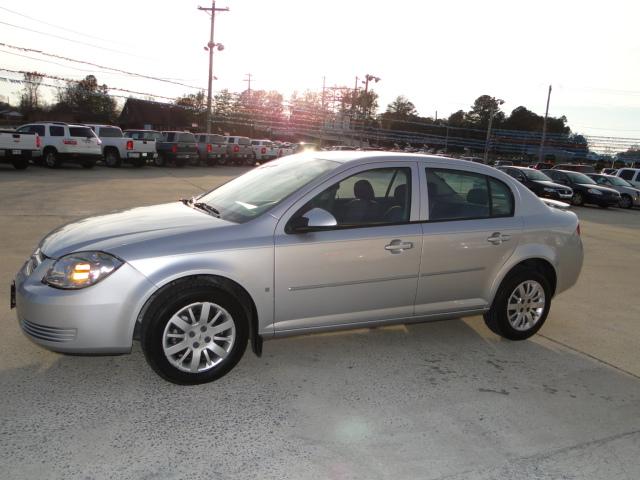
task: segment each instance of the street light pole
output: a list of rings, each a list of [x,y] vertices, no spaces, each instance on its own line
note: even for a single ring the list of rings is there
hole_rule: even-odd
[[[210,38],[207,46],[209,51],[209,69],[208,84],[207,107],[207,113],[206,120],[207,124],[206,129],[206,133],[211,133],[211,122],[212,87],[213,73],[213,50],[216,46],[214,43],[214,34],[215,12],[218,11],[229,11],[228,7],[222,8],[216,8],[215,4],[215,0],[212,0],[212,8],[198,7],[199,10],[210,12],[211,19],[210,24]],[[221,45],[217,47],[222,51]]]
[[[545,116],[543,122],[543,127],[540,147],[539,152],[539,162],[543,162],[544,146],[546,138],[546,129],[548,114],[551,93],[552,89],[552,85],[549,85],[547,101],[546,106]]]

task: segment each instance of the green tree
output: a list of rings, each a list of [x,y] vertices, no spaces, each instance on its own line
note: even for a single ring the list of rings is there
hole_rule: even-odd
[[[43,75],[37,72],[27,72],[23,74],[23,81],[24,87],[20,99],[20,110],[24,115],[28,115],[42,108],[42,103],[40,97],[39,90],[44,77]]]
[[[505,114],[501,111],[500,106],[502,101],[488,95],[482,95],[476,99],[469,112],[466,114],[465,119],[471,126],[478,128],[487,128],[489,123],[489,118],[493,112],[493,127],[496,128],[505,120]]]
[[[448,125],[454,127],[461,127],[464,125],[465,119],[465,112],[462,110],[458,110],[458,111],[451,114],[448,119],[447,122]]]
[[[393,120],[406,120],[413,117],[417,117],[417,111],[413,103],[405,97],[400,95],[393,101],[388,105],[386,111],[383,115],[388,119]]]
[[[68,81],[66,86],[59,93],[58,104],[51,110],[56,111],[73,113],[80,121],[91,121],[98,122],[113,123],[117,117],[117,103],[108,93],[108,88],[106,84],[99,85],[96,77],[92,75],[88,75],[85,79],[77,82]]]
[[[234,96],[228,89],[224,89],[214,96],[212,109],[215,117],[218,118],[226,118],[230,117],[234,110]]]

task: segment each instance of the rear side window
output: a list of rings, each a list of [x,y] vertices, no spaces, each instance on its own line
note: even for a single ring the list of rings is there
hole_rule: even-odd
[[[635,172],[632,170],[622,170],[619,176],[625,180],[632,180]]]
[[[122,138],[123,136],[122,132],[120,129],[111,127],[102,127],[104,128],[100,128],[100,137],[109,138]]]
[[[50,126],[49,128],[50,136],[59,137],[65,136],[64,135],[64,127],[60,126]]]
[[[514,202],[512,193],[508,186],[496,179],[477,173],[455,170],[426,168],[427,176],[429,207],[429,220],[435,221],[479,219],[493,217],[512,216],[514,211]]]
[[[84,138],[91,138],[95,137],[95,135],[91,128],[87,127],[69,127],[69,132],[71,137]]]

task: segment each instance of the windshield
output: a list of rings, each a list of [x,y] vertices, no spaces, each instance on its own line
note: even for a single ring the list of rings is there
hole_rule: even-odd
[[[606,177],[611,184],[615,186],[617,186],[634,187],[630,183],[623,179],[618,177],[612,176],[608,176]]]
[[[522,169],[521,172],[523,172],[526,177],[530,180],[537,181],[552,181],[547,175],[537,170],[533,169]]]
[[[586,175],[578,172],[565,171],[566,175],[570,178],[572,182],[580,184],[595,184],[595,182],[590,178]]]
[[[221,218],[232,222],[243,223],[256,217],[275,205],[294,192],[322,174],[337,167],[339,163],[331,161],[305,157],[289,158],[283,161],[267,163],[245,174],[198,198],[198,202],[203,202],[218,210]]]

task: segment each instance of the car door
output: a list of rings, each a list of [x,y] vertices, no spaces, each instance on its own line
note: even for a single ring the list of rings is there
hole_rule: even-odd
[[[422,223],[423,246],[415,309],[415,315],[476,311],[488,307],[491,301],[491,286],[500,268],[512,254],[518,244],[522,230],[522,220],[517,216],[516,205],[517,191],[511,189],[507,183],[494,177],[465,170],[434,166],[422,169],[427,192],[427,220]]]
[[[279,222],[275,235],[275,333],[306,329],[329,328],[412,316],[419,269],[422,236],[419,222],[419,186],[416,162],[393,162],[356,167],[333,178],[315,189],[292,206]],[[293,233],[289,226],[313,208],[320,208],[336,218],[336,226],[303,233]]]

